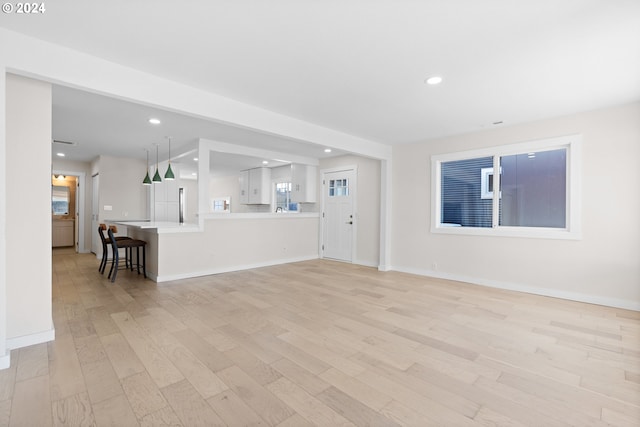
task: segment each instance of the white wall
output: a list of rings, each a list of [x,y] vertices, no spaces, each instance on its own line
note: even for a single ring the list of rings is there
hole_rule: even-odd
[[[357,222],[356,251],[356,257],[352,262],[359,264],[378,267],[379,263],[380,247],[380,175],[380,161],[360,156],[346,155],[321,160],[318,168],[319,172],[318,183],[322,182],[321,170],[342,166],[357,165],[357,185],[356,214],[355,218]],[[321,206],[322,197],[320,193],[318,200]]]
[[[393,177],[392,264],[394,269],[506,288],[640,310],[640,192],[638,188],[640,181],[640,103],[511,127],[507,127],[416,144],[393,146]],[[560,240],[430,234],[430,155],[480,148],[577,133],[583,135],[581,183],[582,187],[582,240]]]
[[[10,183],[6,187],[7,216],[6,243],[8,250],[6,256],[6,336],[9,348],[22,346],[50,340],[54,337],[51,301],[52,297],[51,236],[51,116],[52,103],[51,84],[14,75],[8,74],[6,78],[6,157],[12,161],[7,161],[4,180]],[[33,244],[42,240],[49,244]]]
[[[207,200],[207,206],[208,208],[207,213],[213,212],[212,201],[215,198],[230,197],[231,211],[235,213],[246,212],[243,205],[239,203],[240,190],[239,181],[239,175],[231,175],[229,176],[220,176],[210,177],[209,182],[209,196]]]
[[[99,220],[103,222],[109,220],[138,220],[149,219],[149,186],[141,185],[145,172],[146,164],[144,160],[107,156],[101,155],[98,162],[99,184]],[[105,206],[111,206],[112,210],[105,210]]]

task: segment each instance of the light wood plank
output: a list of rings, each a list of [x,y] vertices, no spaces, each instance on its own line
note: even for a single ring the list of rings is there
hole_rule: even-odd
[[[96,425],[90,400],[87,392],[84,392],[59,400],[53,403],[53,426],[94,426]]]
[[[144,372],[132,375],[122,380],[122,386],[126,396],[134,413],[139,420],[169,405],[158,388],[146,371]]]
[[[302,388],[310,394],[315,395],[321,392],[331,385],[325,381],[320,377],[314,374],[286,358],[283,358],[270,365],[284,376]]]
[[[227,390],[206,400],[216,413],[227,425],[231,426],[235,425],[240,426],[267,426],[268,424],[262,419],[243,401],[231,390]]]
[[[299,387],[292,382],[285,378],[281,378],[268,386],[268,389],[307,420],[316,425],[325,426],[352,426],[355,425],[314,397],[310,395],[300,387]]]
[[[12,401],[10,400],[3,400],[1,401],[0,402],[0,426],[8,426],[10,418]]]
[[[187,380],[181,381],[167,386],[162,389],[163,394],[175,412],[178,417],[185,426],[225,426],[225,424],[220,418]]]
[[[52,401],[58,400],[81,393],[86,391],[84,380],[73,338],[69,335],[65,335],[48,344],[50,388]]]
[[[14,394],[11,406],[11,412],[9,426],[35,426],[44,427],[52,425],[52,406],[49,389],[49,379],[48,375],[42,375],[16,382]]]
[[[97,426],[111,426],[134,427],[140,426],[124,394],[121,394],[94,404],[93,405],[94,415]]]
[[[46,343],[31,346],[19,349],[17,355],[17,362],[16,381],[23,381],[27,379],[49,374],[48,352],[48,348]]]
[[[249,406],[263,419],[270,425],[275,425],[283,421],[295,413],[292,409],[253,379],[239,368],[235,366],[233,366],[219,372],[220,377],[238,397],[244,401]]]
[[[167,406],[163,408],[150,414],[145,416],[140,422],[140,427],[180,427],[183,425],[178,417],[170,406]]]
[[[203,398],[208,398],[220,393],[228,388],[226,384],[219,379],[216,374],[209,369],[174,336],[169,332],[161,328],[157,328],[158,325],[154,323],[152,319],[147,317],[138,319],[144,326],[145,324],[150,337],[167,358],[198,391]]]
[[[354,398],[332,386],[315,396],[326,405],[356,425],[379,426],[381,427],[386,426],[400,426],[398,424]]]
[[[339,370],[332,368],[320,374],[321,378],[350,397],[357,399],[360,402],[378,411],[390,403],[393,399],[381,391],[373,388],[352,377],[345,374]]]
[[[158,386],[161,387],[181,381],[184,377],[176,367],[164,356],[160,350],[147,335],[145,331],[137,324],[131,315],[126,312],[116,313],[111,315],[129,344]]]
[[[125,338],[119,333],[102,336],[100,339],[103,345],[105,351],[119,379],[122,379],[134,374],[144,372],[145,368]]]

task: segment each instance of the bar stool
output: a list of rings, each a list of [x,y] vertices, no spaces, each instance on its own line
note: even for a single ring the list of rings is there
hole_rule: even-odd
[[[105,238],[104,232],[107,228],[106,224],[102,223],[98,225],[98,233],[100,237],[102,245],[102,257],[101,262],[99,268],[99,272],[103,275],[105,270],[108,258],[108,245],[111,245],[111,242],[109,238]],[[117,236],[114,238],[118,241],[123,240],[130,240],[131,238],[127,236]]]
[[[142,246],[142,268],[144,277],[146,278],[146,255],[145,250],[147,242],[137,239],[117,240],[113,233],[118,231],[115,226],[110,226],[108,229],[108,236],[111,241],[112,251],[113,252],[112,263],[108,277],[111,279],[111,282],[115,282],[118,270],[123,268],[120,263],[119,249],[124,248],[125,250],[125,263],[124,268],[133,270],[134,266],[132,252],[134,247],[136,250],[136,266],[138,274],[140,274],[140,255],[139,250]]]

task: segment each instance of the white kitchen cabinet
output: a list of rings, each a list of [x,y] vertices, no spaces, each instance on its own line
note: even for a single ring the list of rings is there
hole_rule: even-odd
[[[271,169],[267,168],[255,168],[240,172],[240,204],[271,204]]]
[[[75,223],[73,219],[69,220],[52,220],[52,247],[61,247],[74,246],[74,225]]]
[[[291,195],[291,201],[299,203],[317,203],[317,169],[315,166],[298,164],[291,164],[291,178],[292,182]]]
[[[179,218],[179,197],[180,179],[171,180],[167,180],[163,178],[161,182],[152,184],[151,189],[151,203],[153,207],[151,214],[153,221],[163,222],[164,221],[178,222]],[[175,175],[179,177],[180,169],[179,164],[172,164],[172,169]],[[161,164],[160,170],[167,170]]]
[[[250,190],[249,183],[249,170],[244,170],[240,172],[239,183],[240,187],[239,204],[249,204],[249,194]]]

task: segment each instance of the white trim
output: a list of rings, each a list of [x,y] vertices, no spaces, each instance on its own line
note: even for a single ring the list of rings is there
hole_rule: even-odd
[[[582,239],[581,228],[581,155],[582,135],[576,134],[479,149],[459,152],[431,155],[431,220],[430,229],[431,233],[448,234],[489,236],[500,237],[516,237],[578,240]],[[507,155],[520,154],[524,152],[549,150],[563,147],[567,148],[567,223],[564,229],[539,227],[511,227],[498,225],[499,198],[493,198],[493,227],[451,227],[441,223],[441,164],[448,161],[461,160],[482,157],[494,156],[494,171],[499,165],[499,157]],[[499,188],[501,178],[499,174],[494,176],[494,187]]]
[[[48,342],[55,340],[55,328],[52,327],[52,329],[32,334],[7,339],[7,349],[16,349],[25,347],[37,344]]]
[[[391,258],[391,226],[393,199],[392,186],[392,163],[390,160],[380,159],[380,190],[379,243],[379,252],[378,267],[379,271],[387,271]]]
[[[5,173],[0,181],[0,286],[0,369],[8,367],[9,359],[9,352],[6,346],[7,316],[7,309],[6,302],[7,298],[6,273],[6,228],[7,230],[6,217],[7,207],[6,200],[7,178]],[[0,129],[4,129],[0,134],[0,170],[5,171],[7,162],[6,155],[6,75],[6,64],[0,62],[0,71],[2,71],[0,78],[0,100]],[[4,54],[3,57],[0,61],[4,61]]]
[[[486,279],[481,279],[469,276],[446,273],[439,271],[409,267],[395,266],[390,270],[406,273],[435,278],[462,282],[470,284],[537,295],[605,306],[636,311],[640,311],[640,302],[635,302],[617,298],[612,298],[603,296],[564,291],[510,282],[504,282]]]
[[[379,264],[378,264],[374,262],[359,260],[355,260],[351,262],[353,263],[351,264],[358,265],[367,267],[378,268],[379,270]],[[328,258],[327,258],[327,260],[333,260]]]
[[[252,269],[272,266],[318,259],[318,256],[302,256],[304,257],[299,257],[283,259],[279,259],[262,262],[225,267],[216,268],[192,272],[169,275],[157,276],[147,273],[147,276],[158,283],[191,278],[218,274]]]

